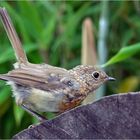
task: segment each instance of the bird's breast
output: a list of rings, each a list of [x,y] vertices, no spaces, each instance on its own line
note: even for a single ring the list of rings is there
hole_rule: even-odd
[[[32,88],[31,91],[31,93],[26,101],[26,105],[32,107],[30,108],[36,111],[43,112],[59,112],[59,107],[58,107],[63,98],[63,94],[59,93],[51,92],[38,89],[34,88]]]
[[[80,105],[83,100],[84,100],[86,96],[82,96],[84,95],[78,97],[71,99],[73,100],[67,101],[67,99],[63,99],[63,100],[59,105],[59,112],[61,113],[76,107]]]

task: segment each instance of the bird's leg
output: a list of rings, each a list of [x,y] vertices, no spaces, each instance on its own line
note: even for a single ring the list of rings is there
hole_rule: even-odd
[[[47,118],[32,110],[28,108],[24,105],[21,105],[22,108],[33,116],[37,118],[40,122],[43,122],[47,120]]]

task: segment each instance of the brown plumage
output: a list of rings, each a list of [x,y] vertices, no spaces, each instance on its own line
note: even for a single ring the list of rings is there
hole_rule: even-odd
[[[0,13],[2,21],[8,36],[15,51],[16,57],[18,61],[15,66],[15,69],[11,71],[6,74],[1,74],[0,79],[5,80],[11,85],[13,90],[13,94],[16,100],[16,103],[35,116],[42,120],[44,118],[36,112],[56,112],[61,113],[65,111],[73,108],[81,104],[81,103],[87,96],[90,92],[95,90],[101,85],[105,82],[109,80],[114,80],[114,78],[109,77],[105,72],[93,66],[89,66],[79,65],[72,69],[68,70],[48,65],[49,64],[33,64],[29,63],[23,49],[22,49],[20,41],[11,22],[10,18],[8,14],[4,8],[0,8]]]

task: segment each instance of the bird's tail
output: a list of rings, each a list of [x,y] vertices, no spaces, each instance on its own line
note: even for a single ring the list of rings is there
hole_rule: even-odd
[[[4,27],[6,31],[8,37],[10,41],[15,52],[16,57],[19,64],[27,64],[28,61],[25,53],[22,47],[22,45],[18,36],[13,25],[9,15],[8,14],[5,8],[0,8],[0,16]]]
[[[0,80],[9,81],[10,81],[10,78],[4,74],[0,74]]]

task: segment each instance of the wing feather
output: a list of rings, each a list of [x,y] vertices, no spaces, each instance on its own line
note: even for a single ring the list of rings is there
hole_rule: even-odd
[[[68,71],[64,69],[61,70],[60,68],[56,69],[50,67],[50,68],[46,70],[46,69],[39,68],[35,69],[31,68],[21,69],[23,68],[16,69],[11,71],[7,74],[0,75],[0,79],[2,79],[8,81],[12,81],[17,84],[19,85],[32,87],[37,88],[48,91],[56,90],[61,88],[65,88],[66,86],[67,85],[60,80],[63,78],[69,76],[68,73]]]

